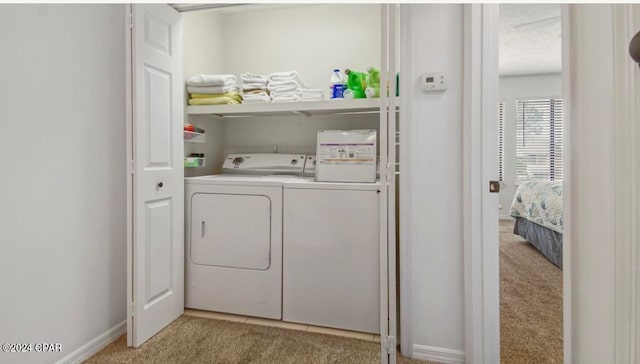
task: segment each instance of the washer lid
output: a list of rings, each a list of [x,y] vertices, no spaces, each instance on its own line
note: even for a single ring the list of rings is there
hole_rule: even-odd
[[[222,170],[222,174],[239,174],[262,175],[302,175],[305,164],[306,155],[302,154],[284,154],[262,153],[249,153],[247,154],[229,154],[223,163]]]

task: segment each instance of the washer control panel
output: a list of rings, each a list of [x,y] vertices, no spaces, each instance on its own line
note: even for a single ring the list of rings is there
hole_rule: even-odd
[[[292,175],[302,175],[306,159],[306,155],[298,154],[251,153],[250,153],[245,154],[230,154],[226,157],[222,167],[222,173],[227,174],[242,174],[265,175],[275,175],[279,174]]]
[[[311,177],[315,177],[316,161],[316,156],[314,155],[308,155],[305,163],[303,175],[306,176]]]

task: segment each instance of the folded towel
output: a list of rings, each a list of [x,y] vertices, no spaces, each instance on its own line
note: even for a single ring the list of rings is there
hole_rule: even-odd
[[[257,83],[264,84],[266,85],[268,81],[268,77],[264,75],[255,74],[249,73],[245,73],[241,74],[241,79],[242,79],[244,83]]]
[[[214,95],[210,95],[194,94],[198,96],[196,97],[192,96],[189,100],[189,105],[206,105],[229,104],[238,104],[242,102],[242,95],[236,92],[230,92],[224,94]],[[201,97],[205,95],[207,97]]]
[[[246,84],[243,84],[242,86],[242,90],[246,92],[246,91],[257,90],[265,90],[267,89],[267,85],[266,84],[254,83],[250,83]]]
[[[270,96],[265,94],[252,94],[248,95],[244,95],[243,97],[243,100],[256,99],[270,98]]]
[[[269,83],[273,82],[282,81],[296,81],[301,87],[306,88],[306,85],[299,76],[297,72],[298,71],[288,71],[284,72],[275,72],[270,74],[269,77]]]
[[[210,98],[203,98],[189,99],[189,105],[210,105],[233,104],[240,104],[242,101],[226,96],[222,97]]]
[[[223,97],[227,97],[238,98],[236,99],[242,100],[242,96],[240,93],[233,91],[235,92],[231,92],[220,94],[190,94],[191,99],[192,98],[212,98]]]
[[[239,91],[237,86],[235,85],[221,86],[187,86],[187,92],[191,94],[223,94],[229,92]]]
[[[208,98],[190,99],[189,101],[189,105],[211,105],[232,104],[240,104],[241,102],[236,100],[229,97],[221,97],[219,98]]]
[[[269,94],[267,90],[255,89],[256,90],[251,90],[243,91],[243,97],[255,95],[263,95],[268,96]]]
[[[300,84],[298,82],[294,81],[278,81],[274,82],[270,82],[267,87],[268,90],[272,92],[277,92],[296,91],[301,89],[302,88]]]
[[[269,96],[265,95],[253,95],[250,97],[245,97],[242,102],[243,104],[260,103],[269,103],[271,102],[271,98]]]
[[[295,94],[289,94],[287,95],[283,95],[273,98],[272,98],[271,102],[275,103],[282,102],[292,102],[299,101],[301,97]]]
[[[211,94],[197,94],[193,93],[195,94],[190,94],[190,98],[195,99],[206,98],[210,98],[229,97],[234,97],[234,95],[230,95],[229,93]]]
[[[202,74],[198,74],[188,77],[185,83],[189,86],[232,86],[236,84],[236,77],[231,74],[216,74],[212,75]]]
[[[300,91],[296,90],[292,90],[294,91],[274,91],[270,92],[270,96],[273,98],[284,96],[292,95],[301,96],[301,95]]]
[[[281,102],[292,101],[296,101],[300,100],[300,93],[298,92],[284,92],[286,93],[271,94],[271,102]]]

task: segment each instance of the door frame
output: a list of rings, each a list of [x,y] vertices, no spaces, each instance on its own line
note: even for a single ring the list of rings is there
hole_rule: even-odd
[[[396,225],[395,212],[396,200],[395,196],[396,186],[395,182],[396,170],[396,100],[394,94],[380,93],[379,139],[381,193],[380,194],[380,337],[381,364],[397,363],[397,317],[396,310],[397,306],[396,291]],[[380,70],[389,70],[389,75],[385,72],[381,72],[380,79],[380,85],[388,84],[390,90],[395,90],[397,86],[396,77],[388,77],[395,74],[397,70],[396,54],[398,45],[396,39],[397,25],[399,12],[397,4],[380,4],[381,22],[381,51]]]
[[[463,186],[464,232],[463,236],[465,303],[465,354],[467,363],[491,363],[500,361],[499,300],[499,242],[484,239],[483,232],[489,224],[498,223],[485,218],[482,194],[486,184],[485,158],[490,158],[483,137],[483,131],[492,116],[486,112],[497,105],[498,96],[486,93],[497,91],[499,76],[497,72],[498,50],[497,36],[499,31],[498,5],[465,4],[464,17],[465,36],[464,85],[465,93],[463,127]],[[571,121],[570,108],[565,108],[565,170],[563,195],[565,220],[563,239],[563,327],[564,363],[571,363],[571,253],[571,227],[569,223],[571,192],[571,161],[569,154],[571,147]],[[566,105],[570,103],[570,40],[569,5],[561,5],[562,33],[562,97]]]
[[[640,302],[640,269],[637,268],[640,263],[640,250],[637,245],[640,238],[638,226],[640,219],[638,208],[640,204],[640,170],[638,166],[640,162],[638,142],[640,138],[640,129],[637,125],[640,115],[640,71],[628,54],[629,41],[640,28],[640,4],[619,4],[613,6],[614,64],[614,129],[615,211],[615,240],[616,244],[615,259],[615,292],[615,359],[616,363],[634,363],[640,361],[640,316],[638,306]]]
[[[127,222],[127,282],[133,282],[133,255],[128,253],[133,251],[134,236],[133,223],[133,193],[134,169],[133,142],[134,138],[133,131],[133,64],[132,49],[133,39],[132,24],[133,4],[123,4],[126,18],[125,25],[125,45],[126,89],[125,93],[126,99],[126,156],[127,180],[126,184],[127,188],[126,214]],[[133,302],[133,289],[127,289],[126,313],[127,329],[127,346],[133,346],[133,335],[129,334],[133,331],[133,314],[134,308],[131,302]]]
[[[494,157],[488,155],[489,144],[485,141],[487,131],[491,129],[491,123],[497,125],[498,86],[498,41],[499,26],[498,5],[464,4],[464,82],[463,147],[463,240],[465,315],[465,361],[469,363],[496,363],[500,361],[498,249],[498,241],[484,235],[493,229],[497,231],[498,217],[498,209],[497,202],[494,207],[487,198],[488,182],[493,171],[486,170],[490,165],[487,160]],[[490,208],[494,208],[495,221],[490,221]]]
[[[563,101],[563,105],[570,105],[563,108],[564,118],[564,143],[563,160],[564,164],[563,189],[563,219],[564,223],[563,230],[563,290],[562,294],[563,300],[563,363],[572,363],[572,315],[571,311],[572,303],[572,282],[573,258],[571,254],[572,229],[571,222],[571,211],[572,161],[571,157],[572,131],[575,125],[571,113],[571,53],[571,42],[570,5],[564,3],[561,7],[561,41],[562,63],[562,87],[561,94]]]
[[[381,156],[381,175],[387,182],[381,184],[386,192],[380,194],[381,208],[380,251],[381,285],[381,363],[395,363],[397,355],[396,346],[397,328],[396,305],[396,232],[395,219],[389,218],[395,214],[395,208],[388,208],[395,205],[395,174],[396,170],[395,155],[396,136],[395,132],[396,118],[395,112],[390,111],[396,109],[396,98],[381,96],[380,120],[385,120],[380,124]],[[133,18],[133,4],[124,4],[126,19],[125,23],[126,107],[126,135],[127,151],[126,155],[127,175],[127,221],[133,222],[134,143],[133,72],[132,38]],[[388,66],[395,73],[397,66],[394,52],[397,52],[396,29],[399,11],[397,4],[381,4],[381,25],[385,30],[382,35],[381,43],[383,48],[381,50],[382,57],[381,70]],[[228,6],[241,6],[242,4],[221,5],[210,4],[174,7],[177,12],[195,11]],[[131,303],[134,295],[133,290],[127,290],[127,333],[132,332],[134,307]],[[127,223],[127,251],[133,251],[134,233],[134,223]],[[132,282],[134,261],[131,254],[127,254],[127,280]],[[388,79],[391,90],[396,88],[396,78],[392,77]],[[127,334],[127,346],[133,346],[132,335]],[[386,84],[387,78],[386,73],[381,73],[381,83]],[[394,128],[390,133],[388,127]]]

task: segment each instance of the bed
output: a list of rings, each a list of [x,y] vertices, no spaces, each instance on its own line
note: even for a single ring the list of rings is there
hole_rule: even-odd
[[[515,219],[514,234],[519,235],[530,243],[555,265],[562,269],[562,252],[563,216],[562,181],[529,181],[519,185],[514,196],[509,215]]]

